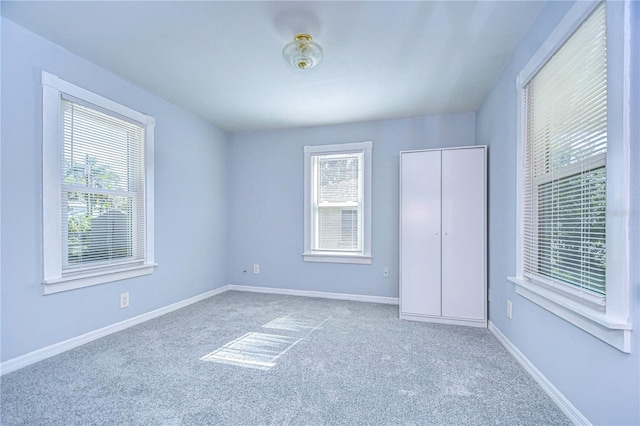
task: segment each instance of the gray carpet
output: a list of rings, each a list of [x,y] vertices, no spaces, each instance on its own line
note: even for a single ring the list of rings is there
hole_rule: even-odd
[[[503,425],[566,424],[571,423],[488,330],[398,320],[398,306],[251,293],[227,292],[1,377],[1,421],[3,425],[61,425],[120,424],[124,425],[301,424],[374,424]]]

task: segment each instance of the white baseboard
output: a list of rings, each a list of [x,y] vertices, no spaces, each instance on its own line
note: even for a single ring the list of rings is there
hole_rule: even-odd
[[[184,300],[172,304],[137,316],[90,332],[28,353],[8,360],[0,363],[0,375],[6,374],[64,352],[70,350],[97,339],[122,330],[168,313],[216,295],[228,290],[228,286],[224,286]]]
[[[563,413],[576,425],[592,426],[590,421],[551,383],[528,359],[518,348],[514,346],[502,332],[489,320],[488,328],[495,336],[534,379],[554,402],[555,402]]]
[[[414,321],[426,322],[443,324],[454,325],[468,326],[482,328],[487,328],[487,321],[483,319],[481,320],[476,319],[458,318],[446,317],[404,313],[400,312],[399,319]]]
[[[228,284],[225,289],[229,290],[264,293],[284,295],[298,296],[320,298],[344,300],[363,302],[398,305],[398,298],[390,297],[375,296],[351,294],[300,290],[252,286]]]

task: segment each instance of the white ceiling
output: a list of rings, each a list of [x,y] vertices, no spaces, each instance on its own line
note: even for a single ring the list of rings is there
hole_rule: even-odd
[[[209,120],[221,129],[229,131],[270,129],[476,111],[518,42],[544,4],[540,1],[318,2],[261,1],[257,2],[155,1],[116,2],[68,1],[23,2],[1,1],[2,15],[143,88]],[[298,32],[309,32],[324,49],[324,61],[315,69],[302,71],[291,69],[281,56],[282,47]]]

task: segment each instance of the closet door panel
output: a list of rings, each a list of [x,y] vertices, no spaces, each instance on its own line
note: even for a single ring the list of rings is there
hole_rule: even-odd
[[[441,315],[441,255],[440,251],[441,215],[441,152],[437,151],[423,152],[401,153],[401,249],[400,308],[402,313],[429,315]]]
[[[485,237],[485,148],[473,148],[472,149],[446,150],[442,153],[442,315],[447,317],[477,319],[481,320],[486,318],[485,252],[486,248]]]

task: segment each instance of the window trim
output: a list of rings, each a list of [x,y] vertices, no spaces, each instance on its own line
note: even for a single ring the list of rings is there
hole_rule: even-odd
[[[629,245],[630,165],[629,151],[630,145],[630,24],[629,1],[622,4],[607,3],[607,74],[618,78],[608,79],[607,120],[608,136],[607,159],[607,217],[606,221],[607,263],[606,281],[607,289],[605,306],[574,297],[569,293],[525,277],[523,273],[523,171],[525,132],[523,108],[524,88],[528,82],[601,2],[597,1],[576,2],[519,74],[516,84],[518,94],[517,117],[517,191],[516,276],[507,278],[515,284],[515,292],[623,352],[629,353],[631,346],[630,340],[632,327],[629,317]]]
[[[371,193],[372,141],[358,142],[341,144],[304,146],[304,244],[303,261],[310,262],[346,263],[357,264],[371,264],[372,260],[371,251]],[[363,176],[363,196],[364,200],[363,211],[363,221],[362,252],[354,253],[343,253],[312,250],[311,243],[312,222],[311,217],[312,207],[311,190],[312,154],[322,154],[356,152],[364,152],[363,161],[364,165]]]
[[[154,261],[154,135],[155,119],[148,115],[141,113],[68,82],[51,73],[42,70],[41,77],[42,95],[42,174],[43,250],[43,289],[45,295],[149,274],[153,273]],[[117,265],[63,274],[63,240],[61,219],[62,211],[62,184],[60,170],[62,150],[61,99],[63,95],[68,95],[108,111],[139,123],[145,127],[144,153],[145,169],[145,258],[142,263]]]

